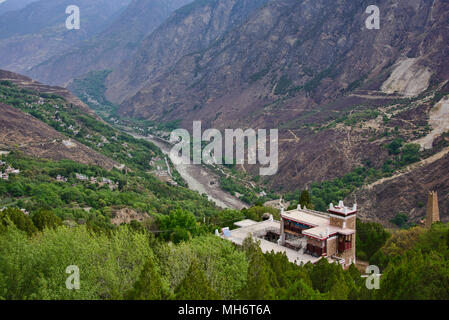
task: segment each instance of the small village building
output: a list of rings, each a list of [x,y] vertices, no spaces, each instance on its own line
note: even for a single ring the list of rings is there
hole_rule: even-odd
[[[125,165],[124,164],[120,164],[118,165],[114,165],[114,169],[115,168],[119,170],[121,170],[125,169]]]
[[[113,183],[112,180],[108,179],[109,178],[102,177],[102,181],[103,183],[112,184]]]
[[[6,170],[6,173],[11,174],[19,174],[20,172],[20,170],[18,169],[13,168],[9,166],[8,167]]]
[[[83,181],[87,181],[90,179],[86,176],[81,174],[76,173],[76,175],[75,173],[76,179]]]
[[[68,181],[67,178],[64,177],[60,175],[57,175],[56,180],[59,182],[66,182]]]

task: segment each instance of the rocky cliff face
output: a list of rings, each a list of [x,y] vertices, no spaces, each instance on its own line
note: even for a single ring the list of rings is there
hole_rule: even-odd
[[[139,50],[139,59],[133,60],[136,67],[120,73],[122,77],[131,77],[137,82],[145,81],[144,75],[149,76],[148,84],[139,92],[123,104],[122,112],[146,117],[161,117],[172,120],[176,118],[198,118],[226,125],[227,114],[232,114],[229,120],[242,119],[241,124],[248,122],[246,114],[282,99],[281,105],[295,104],[297,109],[289,114],[280,112],[271,118],[278,123],[301,115],[306,107],[320,111],[319,106],[341,97],[358,83],[367,89],[416,95],[427,89],[431,75],[436,79],[444,78],[445,58],[448,53],[446,48],[448,4],[442,1],[416,1],[404,3],[396,1],[381,1],[382,26],[381,30],[366,30],[364,21],[366,4],[362,2],[344,1],[322,1],[276,1],[262,9],[243,25],[234,29],[200,52],[187,48],[178,54],[175,50],[171,61],[172,69],[154,80],[153,71],[157,66],[157,48],[165,48],[168,43],[176,43],[178,35],[164,28],[169,28],[167,24],[161,27],[164,38],[151,37],[149,41],[143,43],[144,50]],[[186,21],[197,21],[199,17],[190,14],[176,26],[185,26]],[[214,24],[221,22],[220,17],[212,17]],[[185,32],[198,34],[198,30],[189,30]],[[193,111],[195,104],[200,106]],[[220,112],[220,117],[213,119]]]
[[[227,32],[243,23],[257,9],[264,5],[268,0],[198,0],[178,10],[160,27],[142,41],[135,55],[124,61],[107,79],[107,98],[114,102],[119,102],[130,96],[176,66],[182,57],[206,49]]]
[[[443,222],[449,222],[449,182],[447,178],[447,174],[449,163],[449,150],[445,149],[428,160],[415,165],[409,170],[405,170],[391,177],[366,186],[357,191],[355,195],[359,205],[359,216],[364,219],[376,221],[384,224],[398,213],[404,213],[408,215],[411,222],[419,222],[426,214],[426,208],[428,193],[431,190],[437,190],[440,210],[440,217]],[[354,200],[354,194],[349,198]]]
[[[114,21],[109,27],[92,39],[59,55],[56,55],[29,70],[26,74],[45,83],[62,85],[67,84],[70,80],[83,75],[90,71],[101,70],[112,70],[123,61],[125,61],[132,56],[141,40],[159,26],[173,11],[193,0],[133,0],[129,5]]]

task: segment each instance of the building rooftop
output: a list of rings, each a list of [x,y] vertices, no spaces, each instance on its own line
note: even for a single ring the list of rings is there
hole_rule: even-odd
[[[239,227],[248,227],[252,225],[256,224],[259,222],[250,219],[246,219],[238,222],[236,222],[233,224]]]
[[[246,226],[233,230],[231,230],[229,238],[221,235],[222,238],[229,240],[238,245],[242,245],[244,240],[250,233],[258,241],[260,241],[260,247],[263,253],[267,253],[273,251],[276,253],[285,253],[289,261],[297,264],[310,262],[314,263],[321,259],[321,257],[314,257],[308,254],[303,253],[303,250],[297,251],[266,240],[258,237],[258,236],[264,234],[267,230],[276,229],[279,233],[280,226],[280,222],[267,220],[262,222],[257,222],[250,224],[248,220],[244,220],[234,224],[238,225],[242,221]]]

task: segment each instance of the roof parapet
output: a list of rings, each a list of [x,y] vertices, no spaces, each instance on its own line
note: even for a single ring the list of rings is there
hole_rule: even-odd
[[[330,203],[328,211],[331,213],[337,213],[341,214],[346,215],[352,214],[357,212],[357,205],[355,202],[352,208],[350,207],[345,206],[343,201],[341,199],[336,207],[335,205],[334,207],[333,203]]]

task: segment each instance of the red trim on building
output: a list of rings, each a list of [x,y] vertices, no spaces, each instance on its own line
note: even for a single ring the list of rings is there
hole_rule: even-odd
[[[351,212],[347,214],[343,214],[345,213],[335,211],[328,209],[328,212],[342,217],[346,217],[357,214],[357,211]]]
[[[282,216],[282,219],[287,220],[291,222],[296,222],[310,227],[311,228],[317,227],[319,225],[312,225],[308,223],[298,220],[290,218],[286,218]]]

